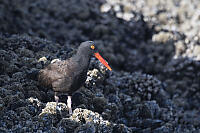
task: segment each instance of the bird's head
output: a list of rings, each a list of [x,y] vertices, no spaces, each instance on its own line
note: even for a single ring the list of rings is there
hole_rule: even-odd
[[[78,49],[78,52],[81,52],[80,56],[81,54],[88,55],[90,59],[91,56],[94,56],[104,65],[111,71],[112,70],[110,66],[108,64],[101,56],[98,51],[98,49],[96,45],[95,45],[93,41],[84,41],[86,42],[82,42]]]

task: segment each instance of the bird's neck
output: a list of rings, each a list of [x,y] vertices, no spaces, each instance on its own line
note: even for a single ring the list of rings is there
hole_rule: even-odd
[[[81,67],[86,69],[86,67],[87,69],[90,62],[90,56],[86,53],[87,54],[81,53],[77,53],[76,55],[72,57],[74,61],[78,62],[78,63],[80,66]]]

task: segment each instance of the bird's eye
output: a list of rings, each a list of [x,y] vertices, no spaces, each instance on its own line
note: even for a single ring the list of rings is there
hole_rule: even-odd
[[[91,45],[91,49],[93,49],[94,51],[95,47],[94,45],[93,45]]]

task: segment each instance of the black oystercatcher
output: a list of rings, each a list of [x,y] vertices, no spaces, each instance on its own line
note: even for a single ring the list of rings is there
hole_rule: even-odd
[[[59,99],[57,93],[67,93],[68,95],[67,105],[69,109],[69,114],[72,114],[71,103],[71,99],[72,93],[79,89],[83,84],[85,81],[87,76],[87,72],[90,61],[90,59],[93,55],[103,64],[111,71],[112,70],[105,60],[103,59],[97,51],[97,49],[93,41],[88,41],[81,43],[76,54],[70,58],[66,60],[62,61],[54,61],[56,62],[50,64],[45,68],[39,71],[39,80],[42,85],[52,87],[55,93],[54,97],[56,102],[56,107],[57,107]]]

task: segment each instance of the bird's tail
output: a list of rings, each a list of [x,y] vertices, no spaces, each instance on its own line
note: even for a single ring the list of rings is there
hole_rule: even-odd
[[[34,80],[38,80],[38,78],[39,70],[37,69],[30,69],[32,70],[28,70],[26,73],[27,78]]]
[[[38,80],[40,84],[46,87],[51,87],[51,80],[48,76],[48,72],[44,70],[40,70],[38,76]]]

